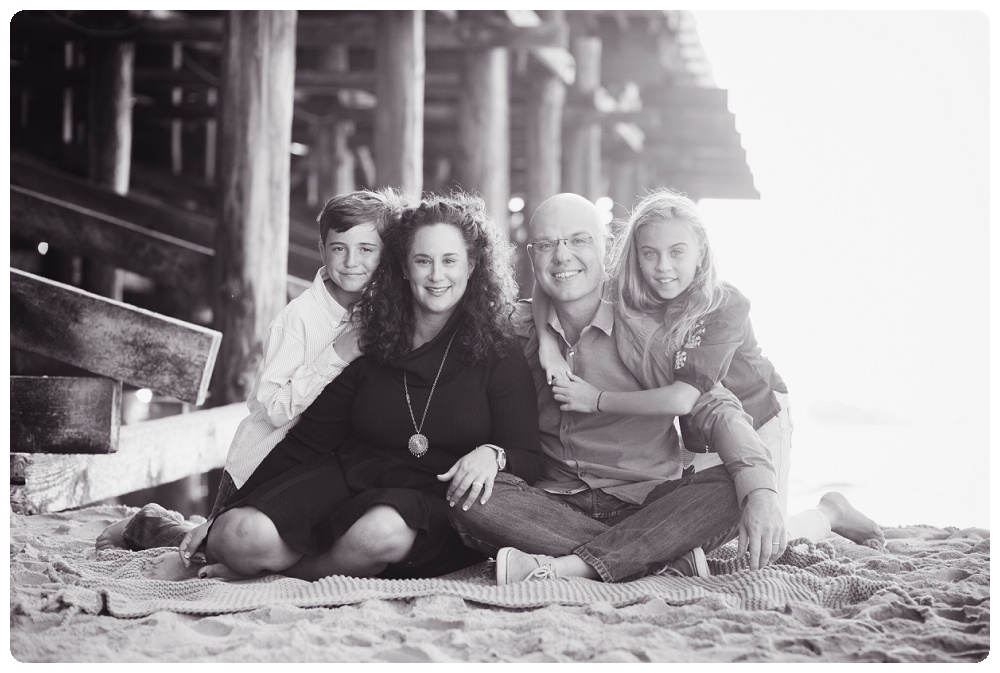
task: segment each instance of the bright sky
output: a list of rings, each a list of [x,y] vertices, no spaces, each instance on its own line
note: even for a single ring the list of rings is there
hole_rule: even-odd
[[[977,12],[696,12],[699,33],[719,87],[727,89],[761,201],[701,201],[723,275],[753,300],[751,315],[758,340],[790,386],[794,425],[790,510],[811,506],[820,493],[835,487],[884,525],[989,526],[989,21]]]

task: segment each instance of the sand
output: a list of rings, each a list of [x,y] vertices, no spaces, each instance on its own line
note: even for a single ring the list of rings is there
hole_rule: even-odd
[[[486,564],[442,580],[403,582],[333,578],[315,583],[276,577],[228,584],[214,579],[169,583],[143,579],[140,571],[156,552],[94,551],[94,539],[105,526],[136,510],[120,506],[101,506],[66,513],[11,517],[11,654],[20,662],[720,662],[819,661],[978,662],[989,654],[989,530],[916,526],[888,529],[885,550],[861,546],[839,538],[815,545],[800,544],[777,564],[757,573],[738,569],[726,547],[711,562],[715,577],[703,579],[657,577],[613,586],[585,580],[550,580],[530,588],[496,588]]]

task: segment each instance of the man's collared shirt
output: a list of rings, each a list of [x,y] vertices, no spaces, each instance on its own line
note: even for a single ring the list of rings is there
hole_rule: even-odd
[[[535,485],[553,493],[572,493],[587,489],[600,489],[626,502],[641,504],[651,490],[661,483],[681,477],[681,461],[679,440],[671,417],[561,411],[539,362],[537,337],[532,328],[521,334],[530,333],[524,349],[534,378],[538,398],[540,437],[546,460],[543,475]],[[614,318],[612,306],[603,299],[590,325],[583,330],[576,344],[568,343],[554,308],[550,306],[547,328],[555,335],[572,372],[601,390],[622,391],[637,391],[645,389],[623,363],[613,336]],[[518,321],[522,322],[530,313],[530,304],[520,304]]]

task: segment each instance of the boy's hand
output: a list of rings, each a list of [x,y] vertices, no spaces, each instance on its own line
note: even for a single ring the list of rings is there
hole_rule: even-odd
[[[593,386],[574,374],[569,374],[567,378],[557,378],[554,382],[552,388],[555,400],[562,403],[560,409],[564,411],[573,411],[585,413],[593,413],[597,411],[597,402],[600,391]]]
[[[333,343],[334,349],[338,356],[345,362],[350,363],[362,354],[361,353],[358,342],[359,332],[358,326],[352,325],[345,330]]]
[[[181,560],[185,567],[190,567],[191,562],[204,562],[196,552],[205,540],[210,529],[212,521],[210,520],[193,529],[187,533],[179,545],[178,550]]]
[[[540,340],[539,345],[539,360],[542,368],[546,375],[546,381],[551,384],[557,379],[569,379],[571,372],[569,365],[563,357],[558,347],[553,344],[547,344]]]

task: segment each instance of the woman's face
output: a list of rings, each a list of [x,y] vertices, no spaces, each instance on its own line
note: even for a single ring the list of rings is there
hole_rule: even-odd
[[[450,224],[438,223],[422,227],[417,230],[407,257],[405,270],[414,299],[414,312],[446,317],[450,316],[464,295],[473,266],[470,262],[467,250],[459,229]]]

